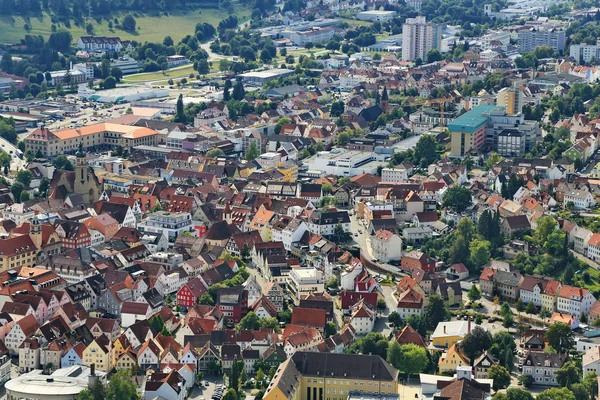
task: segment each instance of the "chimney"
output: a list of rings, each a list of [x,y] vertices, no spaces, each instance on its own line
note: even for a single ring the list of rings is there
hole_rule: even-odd
[[[469,316],[468,319],[467,333],[471,333],[471,319]]]
[[[95,365],[93,362],[90,366],[90,376],[95,376]]]
[[[443,331],[445,335],[446,333],[446,326],[444,323],[443,327]]]

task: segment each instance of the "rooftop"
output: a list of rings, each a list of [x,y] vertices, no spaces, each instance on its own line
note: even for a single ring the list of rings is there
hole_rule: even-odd
[[[488,115],[495,110],[504,110],[504,107],[501,107],[493,105],[482,104],[460,116],[448,124],[448,129],[452,132],[473,132],[488,123]]]

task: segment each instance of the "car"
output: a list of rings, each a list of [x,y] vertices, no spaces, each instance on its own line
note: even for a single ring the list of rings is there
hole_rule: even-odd
[[[204,386],[208,387],[209,386],[209,382],[207,381],[205,381],[204,384]]]
[[[355,232],[354,235],[354,237],[358,237],[358,233]]]

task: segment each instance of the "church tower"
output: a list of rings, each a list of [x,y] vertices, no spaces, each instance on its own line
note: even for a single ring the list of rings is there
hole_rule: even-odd
[[[29,234],[32,241],[38,250],[41,250],[42,244],[42,227],[39,220],[37,216],[34,216],[31,221],[30,224],[30,230]]]

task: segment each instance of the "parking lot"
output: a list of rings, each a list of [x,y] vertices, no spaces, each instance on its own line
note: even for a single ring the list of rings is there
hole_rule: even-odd
[[[217,386],[223,385],[223,380],[219,377],[206,377],[203,379],[203,383],[202,387],[194,387],[188,399],[195,400],[208,400],[212,399],[215,394],[217,390]],[[204,385],[208,382],[208,386]]]

